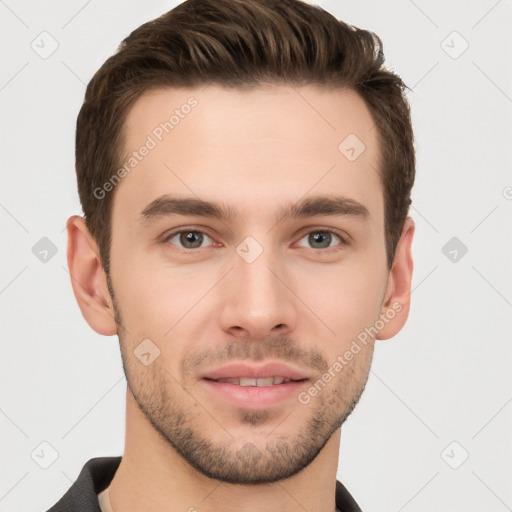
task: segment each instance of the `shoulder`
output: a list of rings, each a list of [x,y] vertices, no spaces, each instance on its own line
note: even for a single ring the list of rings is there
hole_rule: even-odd
[[[337,509],[342,512],[363,512],[359,506],[355,500],[349,492],[341,482],[337,480],[336,483],[336,489],[335,500]]]
[[[76,480],[58,502],[50,508],[47,512],[101,512],[97,495],[109,485],[113,478],[121,461],[121,456],[116,457],[99,457],[93,458],[87,461]]]

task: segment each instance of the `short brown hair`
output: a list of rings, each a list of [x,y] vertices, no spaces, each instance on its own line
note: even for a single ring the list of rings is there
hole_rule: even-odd
[[[272,84],[316,85],[332,89],[352,89],[362,97],[371,112],[378,131],[381,161],[378,170],[382,178],[385,206],[385,235],[388,268],[392,265],[396,248],[411,201],[410,197],[415,175],[415,158],[409,105],[405,95],[406,87],[400,77],[385,68],[382,41],[372,32],[359,29],[338,20],[320,7],[307,4],[301,0],[187,0],[162,16],[139,27],[123,40],[116,53],[107,60],[95,74],[87,86],[84,102],[77,119],[76,136],[76,167],[79,195],[87,225],[98,244],[103,267],[108,277],[111,236],[111,219],[113,192],[100,199],[93,192],[110,178],[122,163],[124,148],[123,124],[131,106],[146,90],[164,87],[182,87],[212,84],[235,88]]]

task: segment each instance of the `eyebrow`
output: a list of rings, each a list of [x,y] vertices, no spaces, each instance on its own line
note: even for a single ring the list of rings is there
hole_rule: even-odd
[[[154,200],[143,209],[137,220],[142,225],[148,225],[162,217],[177,216],[197,216],[217,219],[223,221],[228,221],[240,216],[238,210],[223,203],[208,202],[194,197],[175,197],[168,195],[164,195]],[[275,222],[323,215],[328,216],[350,216],[365,219],[369,217],[369,211],[364,205],[352,199],[341,196],[310,196],[295,203],[289,203],[282,206],[276,215]]]

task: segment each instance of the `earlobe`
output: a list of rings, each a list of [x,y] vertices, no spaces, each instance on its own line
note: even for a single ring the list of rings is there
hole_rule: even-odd
[[[381,312],[381,317],[384,321],[384,327],[380,329],[376,338],[381,340],[388,339],[394,336],[402,329],[405,324],[409,314],[412,276],[413,272],[412,243],[415,227],[412,218],[408,217],[405,221],[401,236],[398,243],[393,264],[389,275],[387,288]]]
[[[67,257],[70,276],[74,293],[83,316],[92,329],[100,334],[109,336],[117,333],[113,307],[97,244],[87,227],[84,218],[76,215],[69,218],[67,222],[67,232],[68,236]]]

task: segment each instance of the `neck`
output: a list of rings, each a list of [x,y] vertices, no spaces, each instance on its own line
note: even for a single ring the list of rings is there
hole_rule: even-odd
[[[119,467],[109,487],[110,501],[114,512],[162,512],[180,510],[190,512],[216,512],[220,510],[224,512],[258,512],[263,509],[269,512],[281,512],[285,510],[291,512],[316,512],[335,511],[335,492],[340,436],[340,428],[333,434],[314,461],[300,472],[286,479],[267,484],[249,485],[225,483],[205,476],[189,465],[159,433],[155,431],[139,408],[128,388],[127,393],[126,437],[124,453]]]

